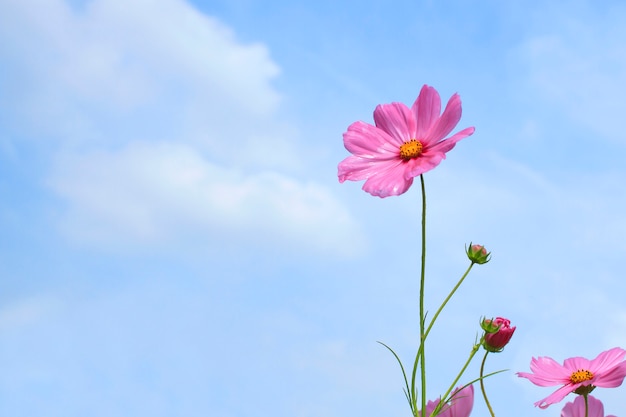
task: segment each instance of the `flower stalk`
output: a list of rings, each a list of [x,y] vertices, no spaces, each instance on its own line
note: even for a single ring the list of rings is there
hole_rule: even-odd
[[[444,399],[439,404],[435,409],[431,415],[432,416],[436,416],[441,410],[443,406],[447,401],[448,397],[460,379],[471,362],[475,355],[478,351],[482,343],[482,338],[481,341],[473,346],[471,350],[468,358],[458,374],[442,398]]]
[[[421,260],[420,283],[419,308],[420,330],[420,347],[419,351],[421,352],[420,358],[421,386],[421,408],[419,409],[425,410],[426,404],[426,376],[425,353],[425,342],[426,338],[425,327],[425,311],[424,304],[425,282],[426,243],[426,195],[423,174],[420,177],[422,196],[422,208],[421,231]]]
[[[487,349],[481,363],[480,372],[480,386],[483,397],[490,414],[493,417],[495,417],[495,415],[488,399],[484,385],[484,368],[489,351]]]

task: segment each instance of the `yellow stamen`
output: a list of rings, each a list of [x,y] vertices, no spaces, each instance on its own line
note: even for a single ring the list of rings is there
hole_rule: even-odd
[[[590,380],[594,377],[593,373],[587,370],[579,369],[571,374],[570,379],[571,383],[580,383],[585,381]]]
[[[408,142],[406,142],[400,146],[400,156],[403,160],[407,161],[413,158],[417,157],[421,154],[423,149],[422,145],[417,139],[412,139]]]

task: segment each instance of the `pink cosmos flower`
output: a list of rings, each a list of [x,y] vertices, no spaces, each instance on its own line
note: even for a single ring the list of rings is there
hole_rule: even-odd
[[[455,127],[460,120],[462,111],[460,97],[455,93],[449,100],[442,115],[441,112],[441,100],[437,90],[424,84],[418,97],[410,109],[402,103],[381,104],[377,106],[374,112],[375,126],[361,121],[351,124],[343,135],[345,148],[353,154],[342,161],[338,167],[338,177],[340,182],[366,180],[362,189],[374,196],[384,197],[403,194],[413,184],[413,178],[433,169],[446,157],[446,153],[452,149],[458,141],[474,133],[474,127],[470,127],[444,139]]]
[[[585,402],[583,396],[577,396],[573,402],[566,403],[561,412],[561,417],[585,417]],[[589,395],[588,398],[588,417],[616,417],[614,416],[610,415],[604,416],[604,410],[603,403],[599,400]]]
[[[533,383],[540,386],[546,386],[563,385],[547,397],[534,404],[542,408],[546,408],[550,405],[559,402],[568,394],[575,391],[579,393],[584,392],[588,393],[596,387],[610,388],[620,386],[626,376],[626,362],[624,358],[626,351],[617,347],[601,353],[593,360],[577,357],[566,359],[562,366],[549,357],[532,358],[530,366],[532,373],[517,372],[517,375],[528,379]]]
[[[460,390],[458,388],[453,392],[451,401],[449,405],[445,405],[437,416],[438,417],[469,417],[473,407],[474,397],[474,387],[471,385]],[[426,408],[426,415],[423,417],[429,417],[441,400],[428,401]]]

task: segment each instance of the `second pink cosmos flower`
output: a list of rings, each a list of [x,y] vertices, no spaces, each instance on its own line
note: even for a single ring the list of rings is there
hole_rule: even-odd
[[[551,358],[547,357],[532,358],[530,366],[532,373],[518,372],[517,375],[528,379],[533,383],[540,386],[548,386],[563,385],[547,397],[534,404],[542,408],[546,408],[550,405],[559,402],[568,394],[583,389],[587,394],[595,387],[613,388],[621,385],[626,375],[626,361],[624,361],[626,350],[617,347],[601,353],[593,360],[580,357],[569,358],[561,365]]]
[[[374,112],[374,125],[359,121],[350,125],[343,136],[346,149],[353,154],[342,161],[338,167],[338,177],[340,182],[366,180],[362,189],[375,196],[384,197],[403,194],[413,184],[413,178],[436,167],[459,140],[471,135],[475,130],[472,126],[444,139],[455,128],[461,117],[462,110],[460,97],[456,94],[452,95],[441,115],[441,100],[437,90],[424,84],[418,97],[410,109],[402,103],[381,104],[377,106]]]

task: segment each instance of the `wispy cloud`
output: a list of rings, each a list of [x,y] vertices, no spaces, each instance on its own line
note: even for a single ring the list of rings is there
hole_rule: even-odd
[[[23,91],[13,91],[16,104],[16,125],[36,125],[29,135],[55,144],[57,157],[47,182],[66,203],[67,212],[61,215],[64,231],[80,241],[105,244],[125,242],[124,248],[206,233],[205,239],[214,242],[235,237],[261,244],[270,240],[347,255],[364,248],[361,244],[349,244],[360,233],[349,213],[324,185],[293,177],[304,150],[297,151],[298,130],[279,120],[277,114],[281,94],[271,85],[280,68],[271,60],[267,47],[260,43],[241,44],[231,29],[180,0],[146,1],[125,4],[105,1],[88,2],[82,9],[73,9],[61,1],[50,1],[44,22],[40,10],[26,3],[10,3],[14,22],[3,30],[18,39],[18,48],[13,52],[13,81],[23,86]],[[41,41],[40,53],[33,57],[27,51],[29,42]],[[17,71],[21,65],[30,71]]]
[[[246,174],[237,169],[227,168],[210,163],[191,147],[173,144],[134,143],[117,152],[103,152],[66,156],[58,159],[50,182],[52,189],[70,203],[69,210],[63,216],[63,230],[79,241],[117,246],[124,242],[139,245],[161,245],[173,239],[180,241],[189,238],[203,242],[232,241],[236,240],[263,245],[299,244],[305,248],[352,256],[365,248],[363,236],[347,209],[340,204],[325,187],[315,183],[293,179],[281,173],[267,170]]]

